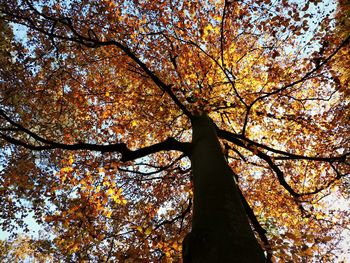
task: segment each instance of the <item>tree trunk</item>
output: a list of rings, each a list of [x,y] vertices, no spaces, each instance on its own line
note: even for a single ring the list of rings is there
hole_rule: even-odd
[[[240,198],[236,184],[234,181],[234,174],[228,165],[225,159],[215,130],[215,126],[211,119],[206,115],[202,115],[194,118],[192,121],[193,137],[192,141],[193,147],[191,155],[192,168],[194,179],[194,198],[192,230],[186,237],[183,242],[183,253],[184,263],[225,263],[234,262],[238,263],[245,262],[254,263],[265,262],[265,257],[262,249],[257,241],[251,228]]]

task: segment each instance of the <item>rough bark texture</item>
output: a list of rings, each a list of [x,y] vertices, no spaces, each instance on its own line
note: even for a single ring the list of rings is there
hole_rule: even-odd
[[[233,179],[234,175],[227,163],[222,152],[215,130],[214,124],[208,116],[204,115],[192,119],[193,137],[193,147],[191,158],[194,180],[194,200],[192,230],[185,238],[183,244],[183,251],[184,263],[209,263],[246,262],[253,263],[265,262],[265,257],[263,251],[258,243],[250,226],[246,215],[235,183]]]

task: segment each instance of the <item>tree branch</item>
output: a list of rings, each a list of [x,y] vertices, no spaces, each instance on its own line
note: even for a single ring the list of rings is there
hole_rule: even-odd
[[[84,36],[77,31],[73,26],[69,18],[56,18],[48,16],[43,13],[39,12],[29,1],[25,1],[31,10],[38,15],[49,21],[53,22],[56,27],[56,23],[60,23],[65,26],[73,33],[73,37],[69,37],[60,35],[54,33],[54,29],[49,31],[40,27],[36,26],[34,22],[28,18],[23,16],[16,15],[6,10],[0,10],[5,14],[11,17],[24,20],[27,23],[21,23],[24,25],[48,36],[51,40],[56,38],[67,41],[78,43],[85,46],[89,48],[96,48],[106,46],[116,46],[121,50],[130,58],[139,65],[142,69],[153,81],[156,85],[168,94],[173,101],[183,112],[187,117],[191,118],[192,115],[176,96],[171,89],[172,84],[166,84],[142,61],[126,46],[119,42],[114,40],[102,41],[97,38],[96,35],[89,34],[88,36]],[[21,22],[15,21],[19,23]]]
[[[259,97],[254,100],[249,106],[253,106],[256,102],[261,100],[272,95],[276,94],[280,92],[296,85],[306,80],[307,79],[314,73],[320,69],[325,65],[337,54],[339,50],[343,47],[349,42],[350,42],[350,36],[349,36],[345,39],[344,39],[342,43],[326,58],[318,65],[313,69],[305,74],[304,76],[299,79],[284,86],[276,90]]]
[[[159,223],[154,229],[154,230],[158,229],[164,225],[169,224],[171,224],[180,219],[183,220],[184,220],[185,216],[190,213],[192,205],[192,198],[189,198],[188,200],[188,204],[186,208],[179,214],[175,217],[169,220],[165,220]]]
[[[156,152],[167,150],[177,150],[189,155],[190,149],[190,143],[186,143],[180,142],[175,139],[170,137],[164,141],[159,143],[136,150],[132,150],[128,149],[125,143],[118,143],[106,145],[94,144],[83,143],[71,144],[66,144],[53,141],[42,137],[26,128],[22,125],[14,121],[8,116],[7,116],[3,110],[0,110],[0,115],[9,123],[16,128],[16,130],[24,133],[33,139],[40,143],[40,145],[32,144],[12,137],[0,131],[0,137],[10,143],[32,150],[38,151],[54,149],[77,150],[86,150],[104,152],[118,152],[122,154],[121,161],[124,162],[140,158]]]
[[[264,160],[275,173],[279,182],[292,196],[297,198],[303,196],[315,194],[325,189],[333,183],[333,182],[341,177],[348,175],[346,174],[339,177],[339,173],[337,171],[337,178],[330,182],[324,187],[315,190],[315,191],[304,193],[297,193],[286,181],[283,173],[279,167],[273,162],[272,158],[276,157],[271,157],[267,154],[257,149],[258,147],[269,150],[273,152],[281,154],[286,155],[285,159],[299,159],[319,161],[329,162],[332,165],[333,162],[344,162],[346,158],[350,153],[347,153],[339,156],[333,157],[310,157],[298,155],[291,154],[283,151],[276,150],[250,140],[241,136],[219,129],[217,129],[218,136],[239,146],[248,150],[253,153],[260,158]]]
[[[9,136],[3,133],[0,133],[0,137],[6,141],[15,145],[21,146],[30,150],[39,151],[56,149],[71,150],[69,151],[85,150],[101,152],[119,152],[122,156],[120,160],[124,162],[144,157],[148,155],[162,151],[176,150],[188,154],[190,150],[190,143],[179,142],[175,139],[171,137],[162,142],[149,146],[144,147],[136,150],[131,150],[127,147],[125,143],[118,143],[105,145],[95,144],[80,143],[74,144],[65,144],[47,140],[45,145],[37,145],[31,144]]]
[[[332,53],[319,64],[314,67],[311,71],[307,72],[304,76],[299,79],[284,86],[274,91],[267,93],[264,95],[256,98],[251,104],[247,105],[247,109],[245,114],[243,127],[242,132],[243,136],[245,133],[246,128],[248,121],[249,115],[252,108],[257,102],[271,96],[272,95],[277,94],[287,89],[305,81],[308,79],[313,77],[312,74],[316,72],[329,62],[338,52],[341,48],[345,46],[350,40],[350,36],[348,36]]]
[[[294,191],[291,187],[286,181],[283,173],[279,168],[272,160],[268,155],[259,150],[255,147],[253,149],[252,145],[248,145],[243,142],[239,139],[234,137],[235,136],[226,136],[229,135],[225,133],[225,131],[219,129],[218,131],[218,135],[225,135],[226,139],[231,142],[237,145],[250,151],[268,163],[270,167],[275,173],[280,184],[294,197],[300,197],[300,194]]]
[[[342,155],[326,157],[312,156],[307,156],[295,154],[280,150],[275,149],[266,145],[259,143],[249,139],[244,136],[232,133],[228,131],[220,129],[217,129],[217,133],[220,138],[230,141],[235,144],[236,144],[237,140],[244,144],[244,148],[248,149],[246,145],[254,146],[271,152],[277,154],[282,155],[284,156],[276,156],[272,157],[275,159],[282,160],[308,160],[315,161],[336,162],[341,162],[345,161],[346,157],[350,156],[350,152],[342,154]]]
[[[141,172],[139,171],[126,169],[122,168],[118,168],[119,171],[127,172],[132,173],[138,174],[146,176],[157,174],[162,172],[168,169],[173,166],[179,161],[187,155],[183,154],[181,155],[169,164],[165,166],[163,166],[154,171],[148,172]]]
[[[258,234],[261,240],[264,244],[264,247],[267,254],[267,262],[271,262],[271,259],[272,255],[270,250],[270,245],[266,235],[267,231],[261,226],[255,215],[253,210],[248,203],[239,187],[237,187],[238,190],[241,197],[242,203],[247,215],[255,230]]]

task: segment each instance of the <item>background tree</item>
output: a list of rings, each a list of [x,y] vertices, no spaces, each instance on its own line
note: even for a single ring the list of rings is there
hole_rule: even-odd
[[[56,257],[64,261],[177,262],[181,260],[181,242],[190,228],[193,191],[191,160],[195,176],[212,169],[202,161],[217,155],[222,165],[213,166],[229,176],[212,179],[217,195],[211,194],[210,209],[226,206],[222,193],[236,191],[230,196],[241,195],[242,204],[261,245],[272,260],[300,262],[305,261],[329,262],[338,255],[344,229],[349,229],[349,212],[342,204],[348,199],[349,147],[349,84],[348,64],[349,34],[338,34],[334,15],[336,6],[318,1],[218,1],[20,1],[1,1],[1,84],[0,135],[2,139],[0,184],[2,227],[11,231],[17,225],[24,225],[23,219],[29,211],[34,211],[36,219],[51,232]],[[195,206],[199,221],[211,218],[211,214]],[[216,135],[220,138],[223,153],[219,153]],[[246,220],[240,207],[236,217]],[[194,140],[191,144],[192,129],[197,130]],[[223,224],[211,225],[215,229],[223,229]],[[232,171],[227,171],[224,154]],[[234,174],[239,189],[232,183]],[[340,4],[337,15],[345,9]],[[208,144],[198,144],[202,137]],[[207,113],[215,124],[205,117]]]

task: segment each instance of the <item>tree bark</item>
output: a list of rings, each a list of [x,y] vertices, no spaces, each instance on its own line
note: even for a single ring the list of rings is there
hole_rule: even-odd
[[[183,253],[184,263],[227,263],[232,262],[241,263],[245,262],[253,263],[265,262],[265,257],[262,249],[257,241],[251,228],[239,195],[233,172],[228,165],[224,157],[215,129],[215,125],[207,115],[202,115],[193,118],[192,122],[193,136],[192,142],[193,146],[191,157],[192,168],[194,179],[194,200],[193,211],[192,230],[185,238],[183,242]]]

